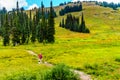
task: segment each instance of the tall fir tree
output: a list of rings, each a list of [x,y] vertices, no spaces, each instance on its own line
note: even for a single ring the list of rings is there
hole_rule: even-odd
[[[25,30],[26,26],[26,21],[25,16],[26,16],[23,11],[23,9],[21,9],[20,16],[19,20],[20,19],[21,32],[21,42],[23,45],[26,41],[26,34]]]
[[[22,25],[22,18],[19,11],[19,5],[18,0],[16,4],[17,13],[15,17],[14,16],[15,20],[14,25],[16,27],[17,31],[18,34],[16,35],[18,36],[17,39],[17,44],[20,44],[21,43],[20,39],[21,41],[21,36],[22,28],[21,23]]]
[[[64,19],[63,17],[61,24],[61,25],[64,29],[65,25]]]
[[[83,32],[84,34],[85,30],[85,25],[84,16],[82,12],[81,23],[80,28],[80,32]]]
[[[24,14],[25,18],[24,16],[25,20],[25,31],[26,39],[26,43],[30,42],[29,41],[30,35],[30,28],[28,15],[26,13]]]
[[[32,30],[31,32],[32,28],[32,14],[30,9],[29,18],[29,22],[30,34],[31,34]]]
[[[17,12],[17,16],[19,13],[19,4],[17,0],[16,6]]]
[[[40,30],[41,28],[40,32],[41,36],[40,35],[41,39],[40,37],[41,40],[40,41],[44,43],[46,43],[47,35],[46,37],[47,33],[47,25],[45,15],[44,6],[42,1],[41,5],[42,9],[42,15],[41,22],[41,26]]]
[[[19,25],[18,21],[19,22],[18,18],[19,19],[17,15],[14,15],[13,24],[12,32],[13,38],[16,38],[12,40],[16,40],[12,42],[15,42],[15,44],[20,44],[20,32],[18,27]],[[14,32],[14,31],[15,31],[16,32]],[[14,34],[15,33],[15,36]],[[13,43],[13,45],[14,45],[14,44]]]
[[[55,41],[54,34],[55,34],[55,30],[54,23],[55,25],[54,21],[53,10],[52,4],[52,0],[50,3],[50,11],[48,20],[48,24],[47,37],[48,42],[52,43],[53,42]]]
[[[37,35],[37,39],[39,43],[43,42],[43,33],[42,35],[43,31],[42,27],[41,22],[38,23],[40,24],[38,24],[36,29]]]
[[[32,26],[31,30],[32,28],[31,32],[32,30],[31,34],[32,32],[31,41],[33,44],[36,40],[36,17],[34,15],[33,19]]]
[[[11,32],[12,38],[12,42],[13,46],[16,46],[19,42],[19,36],[17,35],[19,35],[18,31],[16,27],[12,27]]]
[[[8,15],[7,13],[5,18],[7,19],[5,19],[4,28],[3,40],[3,44],[4,46],[9,45],[10,41],[10,26],[8,22]]]

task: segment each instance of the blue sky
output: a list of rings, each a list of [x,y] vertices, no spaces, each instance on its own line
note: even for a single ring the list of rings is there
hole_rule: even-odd
[[[30,6],[34,4],[34,3],[38,5],[36,6],[40,6],[41,5],[41,1],[43,1],[43,2],[45,6],[45,7],[49,7],[50,3],[51,0],[28,0],[27,1],[29,5],[27,6]],[[74,1],[72,2],[78,1],[82,1],[84,0],[52,0],[53,1],[53,5],[56,6],[58,6],[61,2],[65,2]],[[120,0],[91,0],[92,1],[103,1],[112,2],[116,2],[114,3],[120,2]],[[89,1],[89,0],[85,0],[85,1]]]
[[[19,2],[19,6],[22,7],[24,7],[26,9],[32,9],[34,7],[40,7],[41,5],[41,1],[43,1],[43,2],[45,6],[45,7],[49,7],[50,6],[50,2],[51,0],[0,0],[0,10],[3,6],[4,8],[5,6],[8,11],[11,10],[13,9],[11,8],[16,8],[16,2],[18,1]],[[53,5],[55,6],[59,5],[61,2],[65,2],[74,1],[72,2],[78,1],[82,1],[84,0],[52,0],[53,1]],[[91,0],[92,1],[105,1],[109,2],[120,3],[120,0]],[[85,0],[85,1],[89,1],[89,0]]]
[[[37,4],[38,7],[42,6],[41,5],[41,1],[43,1],[43,5],[44,3],[45,7],[49,7],[50,6],[50,2],[51,0],[27,0],[28,4],[28,6],[30,6],[34,4]],[[53,1],[53,5],[56,6],[57,6],[62,2],[67,2],[72,0],[52,0]]]

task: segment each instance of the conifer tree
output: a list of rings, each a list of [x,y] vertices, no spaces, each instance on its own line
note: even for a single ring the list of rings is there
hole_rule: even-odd
[[[85,25],[84,16],[82,12],[81,23],[80,28],[80,32],[86,33],[85,32]]]
[[[12,36],[12,40],[13,46],[16,46],[17,45],[19,40],[19,36],[17,35],[19,35],[18,31],[16,27],[12,27],[12,31],[11,29],[12,33],[11,31]]]
[[[31,41],[32,42],[34,43],[36,40],[36,17],[34,15],[33,19],[32,26],[31,30],[32,28],[32,30],[31,34],[32,32]]]
[[[81,23],[80,28],[80,32],[86,33],[90,33],[90,30],[86,27],[84,19],[84,16],[82,12]]]
[[[16,6],[17,12],[17,16],[19,13],[19,4],[17,0]]]
[[[37,11],[36,9],[36,25],[38,25],[40,20],[40,7]]]
[[[41,22],[41,26],[40,30],[41,28],[40,32],[41,36],[40,37],[41,40],[40,41],[44,43],[46,43],[47,35],[47,25],[45,15],[43,1],[41,4],[42,10],[42,15]]]
[[[25,31],[26,39],[26,43],[30,42],[29,41],[30,35],[30,28],[29,23],[29,19],[27,14],[23,14],[25,15],[24,19],[25,17]]]
[[[14,47],[16,44],[20,44],[20,34],[18,26],[19,26],[18,19],[19,19],[17,15],[14,15],[13,23],[13,27],[11,31],[12,37],[13,37],[12,40]]]
[[[48,27],[47,38],[48,42],[51,42],[49,43],[54,42],[54,37],[55,31],[54,22],[53,9],[52,4],[52,0],[50,3],[50,11],[48,21]]]
[[[59,26],[62,27],[62,23],[60,22]]]
[[[65,25],[64,19],[63,17],[61,24],[61,25],[64,29]]]
[[[26,41],[26,31],[25,33],[26,25],[26,17],[25,19],[26,15],[23,13],[23,9],[21,9],[21,12],[19,16],[20,16],[19,21],[20,19],[21,32],[21,42],[23,45]]]
[[[30,34],[31,34],[32,30],[31,32],[32,28],[32,16],[31,11],[30,9],[29,18],[29,22]]]
[[[7,13],[5,18],[7,19],[5,19],[4,28],[3,40],[3,44],[4,46],[9,45],[10,39],[9,35],[10,37],[10,25],[8,23],[8,15]]]
[[[16,35],[19,37],[16,37],[17,43],[18,44],[20,44],[21,34],[22,30],[22,26],[20,25],[24,22],[22,22],[22,18],[19,11],[19,5],[18,0],[16,4],[17,14],[15,12],[16,15],[14,17],[14,28],[15,26],[18,34]]]
[[[43,32],[42,26],[40,21],[39,24],[38,24],[36,29],[37,35],[37,39],[39,43],[43,42],[43,37],[42,30]]]

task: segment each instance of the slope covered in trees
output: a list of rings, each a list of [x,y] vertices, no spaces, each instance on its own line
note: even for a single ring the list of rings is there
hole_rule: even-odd
[[[96,0],[96,5],[99,5],[105,7],[109,7],[115,10],[119,7],[120,7],[120,3],[112,3],[114,2],[109,3],[105,1],[101,2],[97,2]]]
[[[72,12],[82,11],[82,3],[80,1],[79,3],[72,5],[74,6],[69,5],[65,5],[65,7],[59,11],[59,15],[63,16],[63,15],[67,13]]]

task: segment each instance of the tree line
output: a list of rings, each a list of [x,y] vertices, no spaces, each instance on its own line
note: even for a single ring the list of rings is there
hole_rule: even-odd
[[[67,14],[67,16],[65,20],[63,17],[62,21],[61,21],[59,26],[63,28],[68,29],[72,31],[84,33],[90,33],[90,30],[86,27],[83,13],[82,12],[81,23],[79,23],[79,17],[72,16],[71,14]]]
[[[1,18],[0,16],[0,34],[3,38],[3,45],[6,46],[10,44],[10,41],[12,41],[13,46],[16,46],[18,44],[27,44],[31,41],[33,43],[37,41],[40,43],[53,43],[55,40],[54,36],[55,32],[54,23],[54,19],[55,15],[54,10],[52,6],[52,0],[50,3],[50,8],[47,12],[47,14],[44,7],[43,2],[41,2],[41,8],[40,8],[37,10],[36,10],[34,15],[33,15],[31,10],[30,10],[28,15],[24,10],[24,8],[19,8],[19,4],[17,1],[16,7],[17,8],[12,10],[12,11],[4,13],[5,14],[0,14]]]
[[[67,13],[71,12],[82,11],[82,3],[80,3],[82,2],[78,3],[72,6],[68,5],[67,5],[62,9],[59,11],[59,15],[62,16],[66,14]]]
[[[120,7],[120,3],[116,4],[118,3],[112,3],[114,2],[109,3],[105,1],[101,2],[97,2],[96,0],[96,5],[99,5],[105,7],[109,7],[115,10],[119,7]]]

